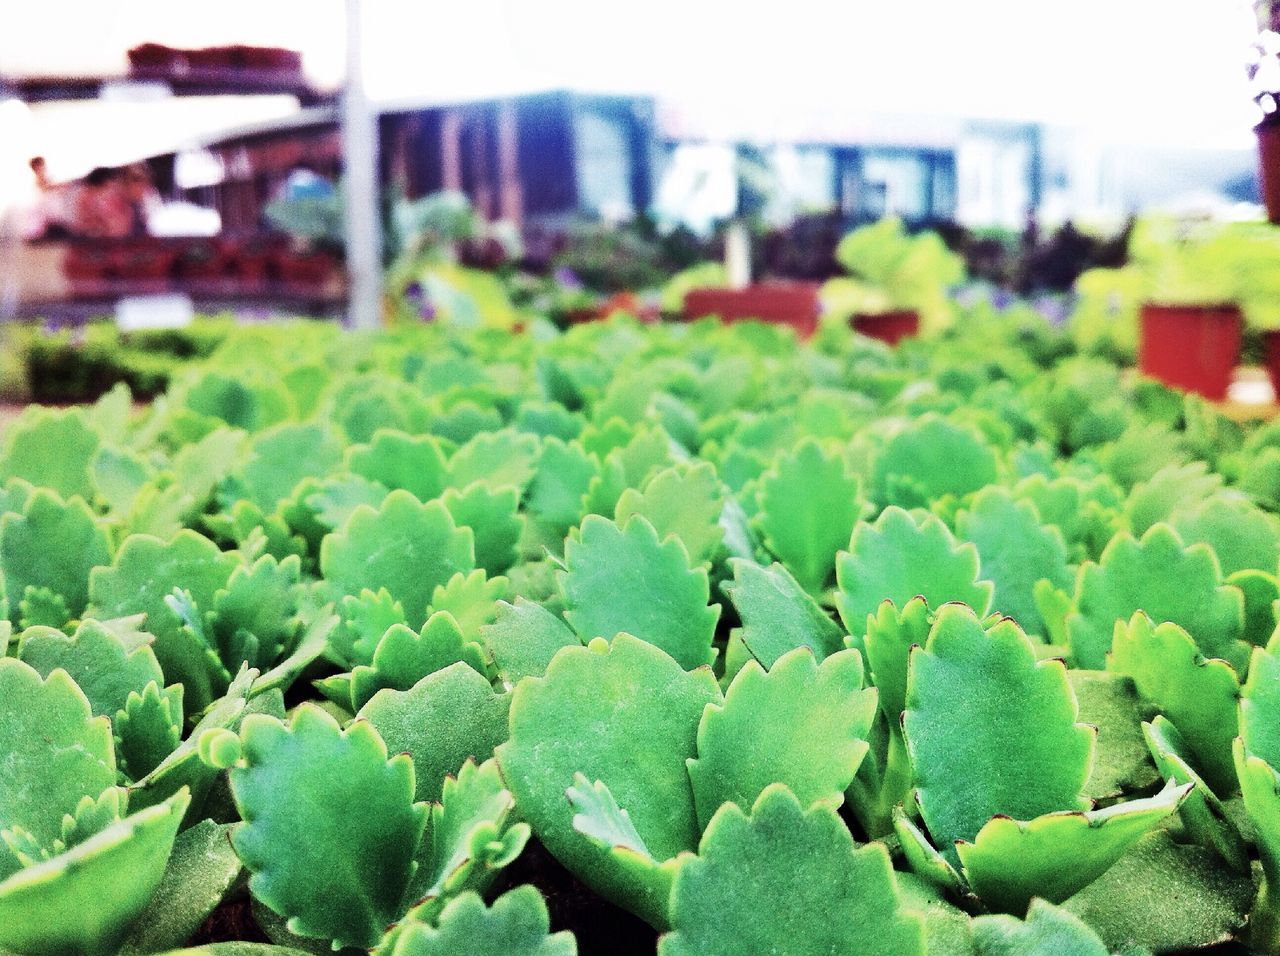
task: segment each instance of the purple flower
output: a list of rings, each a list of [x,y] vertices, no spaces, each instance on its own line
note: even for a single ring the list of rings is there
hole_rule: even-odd
[[[584,287],[583,283],[572,269],[567,267],[559,267],[553,271],[554,281],[563,288],[572,291],[581,291]]]
[[[1034,308],[1050,325],[1057,326],[1066,322],[1071,308],[1069,300],[1065,297],[1057,296],[1039,296],[1032,303]]]
[[[437,309],[434,303],[428,300],[423,299],[420,304],[418,310],[420,320],[424,322],[433,322],[437,317]]]
[[[410,301],[421,301],[424,297],[424,289],[420,282],[416,281],[409,282],[404,291],[404,297]]]

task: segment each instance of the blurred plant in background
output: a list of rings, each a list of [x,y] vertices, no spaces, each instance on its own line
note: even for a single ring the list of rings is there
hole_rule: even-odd
[[[940,328],[948,323],[951,312],[950,291],[966,279],[965,261],[950,249],[936,233],[928,231],[910,236],[899,218],[885,218],[874,224],[856,229],[843,238],[836,250],[836,259],[851,276],[831,279],[823,285],[822,296],[825,311],[842,321],[855,314],[911,310],[918,312],[925,328]]]

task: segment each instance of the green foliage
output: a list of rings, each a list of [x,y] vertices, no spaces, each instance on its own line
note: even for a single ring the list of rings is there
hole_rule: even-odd
[[[683,956],[713,951],[730,955],[780,951],[817,956],[856,945],[859,952],[893,955],[924,953],[923,920],[903,906],[886,851],[879,844],[856,848],[851,836],[830,807],[817,806],[807,811],[785,786],[774,783],[761,794],[748,816],[736,803],[724,804],[709,824],[694,858],[680,866],[672,892],[672,931],[658,945],[661,956]],[[815,912],[826,913],[826,918],[814,919]]]
[[[764,567],[743,559],[732,559],[733,581],[722,584],[722,590],[733,604],[742,622],[738,635],[748,652],[766,668],[771,668],[778,659],[794,648],[806,647],[819,659],[840,650],[842,646],[842,632],[829,616],[779,563]]]
[[[20,514],[9,513],[0,518],[0,565],[4,570],[5,594],[12,612],[16,612],[29,589],[46,589],[61,598],[70,616],[79,617],[88,601],[88,581],[90,569],[111,560],[107,536],[83,501],[73,498],[64,502],[52,492],[39,488],[27,499]],[[66,624],[65,620],[55,622],[55,626]]]
[[[929,515],[919,520],[899,508],[890,507],[872,524],[860,524],[854,531],[848,551],[837,556],[837,606],[842,620],[851,633],[862,634],[866,620],[886,599],[901,608],[915,596],[922,596],[935,609],[948,602],[966,603],[982,616],[990,609],[993,587],[990,582],[979,580],[979,557],[972,545],[958,544],[944,523]]]
[[[860,654],[851,650],[832,655],[819,665],[810,651],[801,647],[779,658],[767,672],[753,660],[740,670],[727,690],[723,704],[709,704],[698,729],[697,758],[689,761],[688,770],[700,822],[705,826],[723,803],[732,802],[743,808],[752,805],[769,784],[784,782],[805,808],[818,803],[838,809],[868,748],[866,739],[876,707],[875,692],[862,690],[863,670]]]
[[[872,495],[879,503],[907,507],[927,506],[936,499],[948,494],[965,495],[997,481],[997,462],[994,452],[974,430],[954,423],[929,412],[908,425],[891,438],[875,460],[872,481]]]
[[[998,814],[1026,821],[1053,811],[1087,809],[1081,796],[1093,750],[1094,731],[1076,722],[1077,706],[1060,661],[1036,661],[1033,646],[1013,622],[1004,621],[987,630],[970,609],[952,604],[939,609],[926,646],[912,652],[903,725],[913,769],[917,803],[936,845],[955,862],[954,841],[972,841],[985,824]]]
[[[388,760],[386,747],[368,723],[357,722],[346,733],[324,712],[311,705],[302,707],[288,724],[260,715],[246,720],[242,731],[244,762],[230,773],[236,804],[247,823],[232,836],[236,852],[252,874],[249,886],[257,899],[289,919],[291,930],[301,936],[331,940],[338,946],[371,946],[378,942],[384,927],[401,915],[401,902],[413,870],[413,855],[426,823],[426,808],[414,803],[414,769],[409,757],[400,755]],[[293,795],[289,804],[275,798],[281,792]],[[359,815],[345,812],[359,806]]]
[[[498,748],[498,761],[522,812],[549,851],[591,887],[660,927],[665,924],[671,873],[662,863],[696,847],[700,830],[684,761],[697,755],[696,738],[704,707],[722,698],[709,669],[687,671],[660,650],[623,633],[609,643],[594,640],[589,647],[569,647],[558,651],[543,678],[525,679],[516,688],[511,706],[510,741]],[[627,811],[650,853],[615,853],[610,846],[600,846],[577,831],[564,795],[577,773],[605,784],[617,806]]]
[[[434,267],[425,285],[438,317],[365,335],[318,323],[197,326],[152,336],[199,356],[167,395],[140,406],[121,388],[88,409],[28,412],[5,427],[0,463],[0,941],[4,953],[287,955],[332,950],[571,953],[576,928],[586,950],[657,943],[661,952],[1149,953],[1228,944],[1273,953],[1280,938],[1280,645],[1273,639],[1280,591],[1280,427],[1232,422],[1206,403],[1131,377],[1113,362],[1122,329],[1047,329],[1028,308],[940,303],[959,320],[942,337],[882,349],[831,321],[808,343],[765,323],[647,325],[621,316],[560,332],[534,313],[479,304],[506,276],[466,287]],[[612,903],[650,923],[652,936],[620,940]]]
[[[955,520],[958,536],[974,544],[980,557],[980,576],[994,584],[993,609],[1012,617],[1029,634],[1047,635],[1046,625],[1034,597],[1034,590],[1041,580],[1064,591],[1072,585],[1065,544],[1057,528],[1042,525],[1033,506],[1019,502],[1003,489],[988,487],[974,497],[971,509],[959,512]]]
[[[655,644],[689,670],[713,661],[712,641],[720,607],[709,605],[709,584],[706,571],[690,567],[688,553],[680,541],[670,538],[660,542],[654,526],[641,515],[634,515],[621,527],[597,516],[587,516],[577,534],[565,542],[565,570],[557,576],[567,608],[565,618],[584,641],[599,637],[610,639],[622,631]]]
[[[812,594],[820,594],[834,573],[836,553],[847,545],[855,525],[863,512],[861,484],[838,456],[826,454],[817,442],[806,439],[791,454],[781,457],[760,479],[759,501],[761,513],[757,519],[766,545],[782,562],[802,586]]]
[[[320,566],[323,575],[339,594],[358,595],[362,589],[384,588],[403,606],[407,621],[413,627],[422,626],[435,587],[446,584],[455,573],[470,571],[475,567],[474,536],[469,528],[458,528],[447,508],[440,502],[421,503],[406,491],[393,491],[376,510],[367,506],[358,507],[341,529],[326,537],[321,547]]]
[[[575,956],[578,949],[571,933],[564,932],[550,934],[550,921],[545,902],[535,888],[525,885],[509,891],[487,907],[482,899],[472,891],[459,896],[445,907],[436,926],[419,923],[411,925],[404,930],[389,956],[444,956],[464,952],[485,956]]]
[[[1239,590],[1222,584],[1219,564],[1210,549],[1200,546],[1185,547],[1175,531],[1163,524],[1156,524],[1138,540],[1128,535],[1118,535],[1108,546],[1097,563],[1082,565],[1077,581],[1074,612],[1066,621],[1073,660],[1079,666],[1100,669],[1116,622],[1127,620],[1137,611],[1143,611],[1155,622],[1173,622],[1193,634],[1203,654],[1229,662],[1242,672],[1248,651],[1243,641],[1243,598]]]

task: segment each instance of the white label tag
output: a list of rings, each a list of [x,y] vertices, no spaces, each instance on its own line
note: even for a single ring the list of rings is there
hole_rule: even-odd
[[[118,301],[116,308],[116,326],[124,332],[148,329],[180,328],[191,324],[194,318],[194,306],[190,296],[175,293],[158,295],[126,297]]]

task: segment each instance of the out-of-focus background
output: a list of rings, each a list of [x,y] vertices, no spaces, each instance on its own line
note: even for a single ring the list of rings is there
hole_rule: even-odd
[[[763,280],[818,282],[849,311],[877,302],[850,288],[837,243],[853,229],[884,221],[909,234],[932,229],[964,265],[957,277],[992,300],[1027,295],[1056,317],[1122,292],[1136,226],[1140,235],[1265,219],[1260,157],[1280,81],[1280,42],[1269,3],[1244,0],[1082,0],[1068,8],[1003,0],[904,4],[802,0],[756,12],[719,0],[692,4],[661,0],[624,13],[580,0],[484,0],[456,5],[348,0],[227,0],[215,9],[147,0],[52,0],[5,9],[0,51],[0,319],[37,320],[56,329],[107,318],[125,330],[212,313],[248,318],[301,314],[368,326],[451,313],[509,318],[528,305],[561,321],[622,307],[648,315],[679,312],[688,289]],[[1133,345],[1132,321],[1113,339]],[[957,291],[941,271],[930,282]]]

